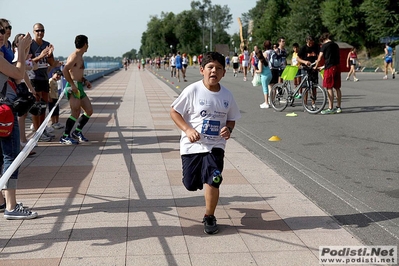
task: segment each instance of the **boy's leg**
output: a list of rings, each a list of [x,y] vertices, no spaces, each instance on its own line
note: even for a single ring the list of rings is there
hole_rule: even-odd
[[[214,215],[215,211],[219,198],[219,188],[216,188],[208,184],[205,184],[205,189],[204,193],[205,201],[206,208],[205,215]]]

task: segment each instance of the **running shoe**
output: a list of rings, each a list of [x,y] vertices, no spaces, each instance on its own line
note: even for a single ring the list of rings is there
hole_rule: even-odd
[[[74,139],[78,139],[80,143],[81,142],[86,142],[90,141],[88,139],[84,137],[83,133],[78,131],[74,131],[71,135]]]
[[[383,78],[383,79],[387,79],[387,75],[386,74]]]
[[[355,82],[359,81],[359,79],[357,78],[355,78],[354,81]]]
[[[207,234],[214,234],[218,233],[218,227],[216,223],[216,219],[214,215],[210,215],[208,216],[204,216],[203,220],[204,226],[204,232]]]
[[[335,110],[335,111],[337,114],[342,113],[342,109],[339,107],[338,106]]]
[[[39,139],[38,141],[41,142],[47,142],[51,141],[51,137],[48,136],[44,134],[42,134]]]
[[[79,142],[68,136],[61,136],[60,141],[59,139],[60,143],[67,145],[77,145]]]
[[[300,94],[297,94],[293,97],[296,99],[301,99],[302,98],[302,94],[298,93]]]
[[[392,79],[395,79],[395,73],[392,74]]]
[[[349,80],[349,77],[346,77],[346,80]]]
[[[14,220],[29,219],[33,219],[37,217],[38,216],[37,212],[33,212],[28,209],[23,207],[23,205],[17,204],[13,210],[12,211],[8,211],[6,208],[4,212],[4,217],[9,220]]]
[[[55,134],[51,133],[46,130],[45,129],[42,135],[44,135],[51,138],[55,137]]]
[[[260,104],[260,108],[265,109],[269,108],[269,104],[268,104],[264,102],[265,103]]]
[[[65,127],[60,123],[58,122],[53,124],[52,123],[52,127],[55,129],[60,129]]]
[[[321,114],[325,115],[323,114],[334,114],[335,112],[335,110],[329,109],[330,108],[323,110],[322,109]]]

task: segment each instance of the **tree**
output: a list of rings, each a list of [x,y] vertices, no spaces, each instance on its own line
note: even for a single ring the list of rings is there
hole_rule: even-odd
[[[368,40],[377,42],[381,37],[394,36],[398,34],[399,30],[399,5],[397,0],[364,0],[359,9],[364,13],[366,25],[368,29]]]
[[[287,42],[291,44],[295,42],[302,44],[304,44],[307,35],[311,35],[315,37],[319,35],[326,30],[322,23],[320,15],[321,14],[320,1],[318,0],[291,0],[290,3],[290,15],[282,19],[283,31],[286,38]]]
[[[349,43],[355,46],[359,46],[359,38],[360,32],[358,29],[360,24],[362,20],[362,16],[359,11],[359,8],[354,6],[351,0],[325,0],[321,6],[321,18],[324,26],[328,28],[330,33],[334,36],[336,40],[344,41]]]

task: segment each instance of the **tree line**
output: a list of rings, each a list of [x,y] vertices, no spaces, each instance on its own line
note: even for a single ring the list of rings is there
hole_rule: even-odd
[[[246,44],[262,46],[264,40],[270,40],[275,43],[279,37],[285,37],[288,45],[295,43],[304,44],[306,35],[318,36],[327,31],[333,35],[335,40],[348,43],[358,48],[365,48],[371,53],[375,51],[381,53],[381,38],[399,36],[399,1],[395,0],[258,0],[255,7],[242,14],[242,34]],[[138,51],[133,49],[122,56],[128,58],[161,56],[179,50],[191,54],[197,54],[214,49],[215,44],[228,44],[231,51],[240,44],[239,32],[229,35],[226,31],[233,20],[228,6],[212,5],[211,0],[203,0],[201,1],[191,1],[191,10],[186,10],[176,15],[171,12],[166,13],[162,12],[160,16],[152,15],[147,25],[147,30],[142,34],[141,46]]]

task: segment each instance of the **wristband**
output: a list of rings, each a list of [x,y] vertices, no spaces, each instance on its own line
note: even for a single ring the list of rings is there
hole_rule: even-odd
[[[233,128],[229,127],[227,127],[230,133],[231,134],[233,130]]]

